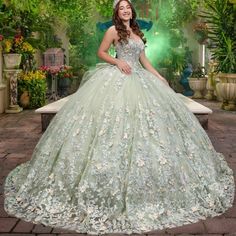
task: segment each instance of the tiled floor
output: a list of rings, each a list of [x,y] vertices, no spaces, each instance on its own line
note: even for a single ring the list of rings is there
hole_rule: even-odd
[[[7,215],[3,208],[3,186],[4,180],[10,170],[31,158],[31,155],[35,146],[41,135],[40,115],[35,114],[34,111],[28,110],[18,114],[4,114],[0,115],[0,201],[0,236],[10,236],[15,235],[28,236],[43,235],[45,236],[50,235],[73,236],[75,233],[38,225],[31,224]],[[211,102],[204,100],[197,100],[201,103],[214,110],[214,112],[209,118],[209,127],[207,132],[216,150],[224,154],[228,163],[236,174],[236,112],[228,112],[220,110],[218,102]],[[203,236],[208,235],[215,236],[226,235],[231,236],[236,235],[236,198],[234,206],[221,216],[193,224],[187,225],[169,230],[158,231],[150,233],[150,235],[199,235]]]

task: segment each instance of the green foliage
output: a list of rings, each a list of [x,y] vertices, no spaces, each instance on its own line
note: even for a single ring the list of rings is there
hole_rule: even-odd
[[[20,33],[33,47],[43,50],[49,46],[57,46],[60,44],[52,38],[53,37],[49,38],[50,35],[54,34],[53,26],[53,21],[51,17],[43,12],[39,5],[36,5],[37,0],[30,2],[32,1],[25,1],[13,0],[7,4],[3,4],[0,10],[0,33],[5,37],[13,37],[16,33]],[[34,36],[35,32],[37,32],[37,36]]]
[[[34,47],[44,51],[48,48],[61,47],[61,41],[55,34],[55,29],[63,27],[69,37],[72,49],[76,49],[76,54],[69,60],[74,66],[79,59],[81,65],[84,58],[86,64],[92,58],[93,63],[96,58],[94,55],[95,50],[93,45],[98,46],[96,36],[94,40],[91,35],[91,32],[94,33],[96,28],[96,20],[94,19],[95,5],[94,0],[91,1],[77,0],[3,0],[4,4],[0,4],[0,33],[5,37],[11,37],[20,32],[29,43]],[[29,65],[25,65],[23,68],[33,67],[34,63],[30,61]],[[93,48],[93,58],[91,55],[91,48]],[[22,60],[25,61],[29,61],[29,60]]]
[[[39,6],[40,0],[26,0],[22,1],[16,0],[11,0],[10,3],[14,8],[20,11],[25,12],[23,11],[32,12],[36,12],[34,13],[38,12],[39,8]]]
[[[201,78],[205,78],[206,74],[205,71],[205,67],[204,67],[199,64],[193,69],[193,71],[190,77],[199,79]]]
[[[99,14],[104,17],[110,17],[111,19],[113,12],[113,0],[95,0],[96,9]]]
[[[157,64],[159,68],[162,67],[168,68],[168,79],[176,78],[176,74],[181,74],[187,63],[191,63],[191,60],[187,54],[189,55],[189,52],[186,46],[187,40],[184,34],[182,29],[185,23],[190,21],[196,17],[198,9],[201,5],[201,0],[166,0],[161,2],[161,5],[157,5],[159,18],[157,22],[158,23],[154,22],[154,26],[158,33],[155,41],[158,42],[158,37],[161,37],[164,42],[159,50],[157,58],[158,63]]]
[[[30,101],[29,108],[33,109],[34,108],[38,108],[44,106],[46,103],[46,95],[47,87],[46,80],[44,79],[39,79],[23,80],[19,79],[18,82],[18,98],[20,98],[23,93],[23,92],[28,91],[29,93]]]
[[[160,18],[158,24],[161,28],[165,28],[172,29],[181,28],[185,22],[187,22],[193,19],[196,15],[198,9],[202,1],[198,0],[166,0],[165,2],[164,0],[160,8]]]
[[[233,5],[229,0],[206,0],[205,3],[207,11],[203,11],[200,17],[204,18],[210,27],[209,33],[209,37],[211,41],[210,49],[213,53],[213,59],[218,60],[218,66],[217,70],[226,73],[236,73],[236,10]]]

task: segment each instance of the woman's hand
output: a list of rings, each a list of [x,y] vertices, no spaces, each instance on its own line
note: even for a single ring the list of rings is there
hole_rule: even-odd
[[[116,65],[122,73],[129,74],[131,73],[131,69],[130,65],[126,62],[122,60],[119,60],[118,58]]]

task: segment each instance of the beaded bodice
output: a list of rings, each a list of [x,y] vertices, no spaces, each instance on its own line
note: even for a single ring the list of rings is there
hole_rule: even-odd
[[[136,69],[141,68],[141,65],[139,61],[140,54],[145,47],[143,42],[140,38],[140,40],[138,40],[130,38],[128,39],[128,43],[119,43],[116,45],[117,57],[120,59],[122,59],[128,63],[132,68],[132,69]]]

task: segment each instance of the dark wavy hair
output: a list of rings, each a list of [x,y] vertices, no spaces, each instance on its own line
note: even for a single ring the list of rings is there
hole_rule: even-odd
[[[128,43],[128,39],[127,41],[128,36],[130,36],[130,32],[126,29],[126,27],[121,20],[118,15],[119,7],[120,2],[125,1],[130,5],[132,12],[132,19],[130,19],[130,26],[133,32],[141,38],[144,43],[146,43],[146,40],[143,33],[140,29],[138,24],[136,20],[137,15],[135,10],[132,4],[127,0],[120,0],[116,5],[114,10],[112,19],[116,29],[118,33],[119,39],[118,41]]]

